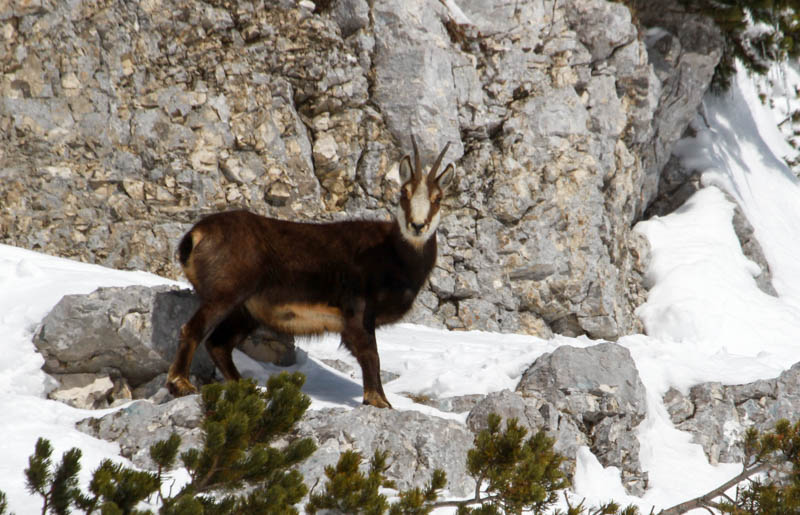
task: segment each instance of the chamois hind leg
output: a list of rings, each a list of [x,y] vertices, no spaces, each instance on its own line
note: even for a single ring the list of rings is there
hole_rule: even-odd
[[[197,392],[196,388],[190,383],[189,374],[192,360],[197,347],[228,313],[230,309],[229,304],[219,303],[203,303],[188,322],[182,326],[178,348],[175,358],[169,369],[166,384],[167,389],[175,396],[182,396]]]
[[[259,324],[245,309],[240,307],[234,310],[218,324],[208,338],[205,343],[208,352],[215,364],[226,380],[233,381],[240,379],[241,377],[232,359],[232,352]]]
[[[374,316],[366,313],[362,301],[356,310],[346,313],[345,326],[341,334],[342,342],[356,358],[362,370],[362,377],[364,393],[363,403],[381,408],[392,408],[383,390],[380,375],[380,362],[377,347]]]

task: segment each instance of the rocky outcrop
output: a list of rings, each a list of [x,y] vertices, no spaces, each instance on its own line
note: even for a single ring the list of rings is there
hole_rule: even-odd
[[[105,440],[117,442],[120,447],[120,454],[129,459],[137,466],[148,469],[157,468],[149,453],[149,448],[157,442],[168,439],[173,432],[182,437],[178,455],[192,448],[199,448],[203,446],[201,424],[204,417],[198,399],[198,395],[176,398],[165,404],[157,405],[148,400],[138,400],[119,410],[99,418],[88,418],[77,422],[77,428],[84,432]]]
[[[0,157],[0,238],[2,242],[120,268],[144,269],[176,277],[173,249],[182,232],[203,213],[239,207],[286,218],[323,219],[351,216],[386,217],[397,192],[396,159],[409,150],[408,133],[416,133],[426,160],[447,140],[453,143],[447,158],[458,162],[457,179],[440,229],[441,255],[428,289],[421,294],[411,320],[450,327],[525,332],[546,336],[554,332],[612,339],[641,328],[632,310],[644,299],[640,279],[647,251],[645,242],[629,230],[650,199],[649,189],[668,150],[703,90],[715,49],[690,46],[679,22],[672,29],[680,48],[641,36],[625,5],[598,0],[496,2],[461,0],[452,9],[437,0],[339,0],[319,3],[282,1],[178,0],[135,2],[44,1],[4,3],[0,10]],[[655,47],[666,49],[657,63],[651,55]]]
[[[629,351],[617,344],[605,343],[582,349],[564,346],[538,358],[524,374],[515,392],[506,391],[490,394],[471,411],[467,421],[468,425],[474,432],[484,428],[488,414],[494,412],[505,418],[515,418],[532,433],[542,428],[557,441],[553,448],[574,461],[580,446],[588,446],[604,466],[615,466],[621,469],[622,483],[632,495],[642,496],[647,486],[648,476],[641,468],[639,460],[639,443],[634,429],[644,420],[646,413],[645,390]]]
[[[430,480],[433,469],[440,468],[446,471],[450,494],[462,497],[474,492],[475,482],[466,473],[466,453],[472,447],[473,435],[463,424],[411,411],[384,410],[366,406],[351,409],[327,409],[309,412],[294,428],[289,438],[310,437],[318,447],[313,455],[298,466],[310,489],[324,474],[324,468],[337,462],[341,453],[347,450],[359,451],[367,462],[376,450],[388,451],[390,455],[389,466],[384,474],[402,489],[423,485]],[[77,424],[78,429],[94,436],[119,443],[121,454],[138,466],[153,469],[154,465],[149,455],[149,447],[160,440],[166,440],[173,431],[182,437],[180,452],[202,445],[202,413],[198,394],[180,398],[158,405],[146,400],[136,401],[113,413],[97,418],[84,419]]]
[[[388,476],[402,488],[422,485],[435,467],[447,470],[450,492],[459,496],[468,495],[476,486],[465,470],[466,455],[476,432],[484,428],[489,412],[516,418],[533,433],[543,427],[556,438],[556,450],[574,459],[579,446],[588,445],[604,465],[620,467],[629,490],[641,495],[647,482],[638,465],[638,443],[632,431],[644,417],[644,390],[628,351],[619,345],[607,343],[583,349],[565,346],[538,358],[522,377],[516,392],[503,391],[487,396],[472,395],[424,401],[446,411],[469,412],[467,425],[411,411],[380,410],[367,407],[352,409],[328,409],[309,412],[295,428],[295,436],[312,437],[320,450],[300,467],[310,484],[323,474],[324,466],[334,464],[343,451],[354,448],[369,457],[378,449],[389,451],[392,457]],[[44,369],[58,380],[59,386],[49,393],[51,398],[85,409],[112,407],[139,398],[114,413],[80,422],[79,429],[102,438],[119,442],[122,454],[141,467],[150,467],[148,447],[175,431],[184,437],[184,447],[198,445],[200,416],[197,395],[173,400],[163,387],[166,371],[174,355],[181,323],[189,317],[198,302],[190,292],[167,286],[151,288],[136,286],[124,288],[101,288],[91,294],[65,296],[42,321],[33,341],[45,358]],[[193,372],[201,383],[213,377],[213,365],[201,345],[193,363]],[[251,337],[251,345],[257,348],[270,344]]]
[[[667,188],[680,190],[685,179],[671,173],[664,177],[663,169],[671,158],[673,146],[683,135],[690,123],[696,116],[703,97],[710,83],[724,46],[721,33],[711,19],[686,12],[679,0],[661,0],[657,2],[642,3],[637,13],[640,23],[648,29],[644,35],[650,62],[659,81],[659,87],[654,91],[659,99],[653,122],[653,130],[657,136],[638,149],[645,168],[641,208],[644,209]]]
[[[447,488],[453,495],[463,497],[474,493],[475,481],[466,474],[466,452],[472,448],[474,436],[464,425],[454,421],[426,415],[413,411],[384,410],[372,407],[363,406],[353,409],[327,409],[309,412],[295,427],[293,434],[302,437],[310,437],[319,446],[315,454],[298,466],[310,488],[318,478],[324,477],[324,467],[336,464],[341,453],[347,450],[358,450],[367,460],[377,450],[389,451],[390,465],[386,472],[387,477],[395,482],[400,489],[421,486],[430,481],[433,470],[439,467],[446,472],[448,481]]]
[[[588,446],[603,465],[620,467],[624,486],[634,495],[642,495],[647,485],[647,475],[641,469],[638,458],[639,449],[635,428],[643,420],[645,412],[644,388],[628,351],[617,344],[608,343],[582,349],[565,346],[540,357],[526,372],[515,393],[507,390],[476,398],[441,399],[442,406],[454,408],[472,406],[465,424],[413,411],[383,410],[366,406],[353,409],[338,408],[309,411],[295,427],[290,438],[309,436],[319,447],[315,454],[298,467],[311,487],[323,474],[325,466],[335,464],[343,451],[356,450],[368,458],[377,450],[388,451],[391,457],[386,475],[402,488],[425,485],[435,467],[444,469],[448,478],[448,489],[454,496],[465,496],[474,492],[475,482],[466,472],[466,457],[476,433],[485,428],[489,413],[496,413],[504,419],[515,418],[532,434],[542,428],[556,440],[555,449],[572,460],[566,467],[571,474],[579,446]],[[159,405],[149,400],[137,401],[113,413],[79,422],[79,429],[101,438],[119,442],[122,454],[141,467],[152,467],[147,450],[154,442],[166,438],[173,430],[185,438],[184,447],[197,445],[199,436],[199,398],[196,394]]]
[[[60,385],[50,393],[51,397],[82,408],[106,407],[120,401],[153,396],[164,383],[164,376],[176,353],[181,325],[189,319],[199,304],[193,292],[166,286],[153,288],[132,286],[125,288],[100,288],[89,295],[67,295],[45,316],[32,341],[45,360],[43,369],[57,379]],[[255,359],[286,364],[294,363],[294,339],[268,333],[256,333],[240,348]],[[215,368],[203,345],[197,348],[191,371],[201,382],[207,382],[214,377]]]
[[[800,362],[773,379],[756,381],[748,384],[726,386],[716,382],[698,384],[692,387],[687,396],[675,389],[671,389],[664,395],[664,403],[676,428],[692,434],[694,443],[700,444],[712,464],[720,462],[741,462],[743,455],[743,437],[748,428],[753,427],[761,431],[771,431],[777,421],[783,418],[794,421],[800,411]]]

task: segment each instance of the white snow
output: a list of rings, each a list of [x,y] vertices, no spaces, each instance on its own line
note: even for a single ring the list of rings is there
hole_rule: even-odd
[[[781,158],[796,155],[776,126],[796,99],[776,99],[772,110],[760,103],[753,79],[740,72],[730,93],[705,99],[705,113],[692,123],[697,136],[680,141],[677,152],[687,166],[703,170],[703,188],[673,214],[639,223],[636,228],[649,239],[653,252],[646,279],[650,288],[647,302],[637,310],[648,334],[623,337],[620,342],[631,351],[648,392],[648,413],[638,430],[643,468],[649,473],[650,487],[642,498],[629,497],[622,488],[617,468],[604,469],[587,448],[580,449],[573,497],[590,505],[613,500],[637,503],[645,512],[670,506],[711,490],[740,471],[737,465],[710,466],[699,446],[672,425],[660,398],[671,386],[684,391],[698,382],[715,381],[732,384],[774,377],[800,359],[800,186]],[[140,272],[122,272],[0,245],[0,422],[0,489],[7,494],[11,511],[21,514],[41,511],[41,501],[25,492],[23,470],[39,436],[52,440],[56,459],[71,446],[83,448],[83,484],[103,457],[118,459],[118,447],[74,430],[74,422],[95,413],[73,409],[44,397],[53,380],[41,371],[43,361],[30,340],[37,324],[64,294],[88,293],[99,286],[170,283],[166,279]],[[384,386],[395,409],[412,409],[464,421],[464,415],[442,413],[413,403],[405,393],[443,396],[482,393],[514,388],[526,367],[542,354],[562,345],[586,346],[598,343],[585,338],[557,337],[547,341],[528,336],[475,332],[448,332],[403,323],[378,333],[382,367],[400,376]],[[325,366],[323,359],[339,359],[359,368],[333,336],[299,341],[299,363],[291,368],[307,374],[306,392],[313,398],[312,410],[330,406],[355,407],[361,402],[361,380]],[[732,227],[733,204],[723,191],[739,204],[753,226],[771,268],[778,298],[764,294],[754,283],[758,268],[744,256]],[[277,369],[237,353],[234,358],[244,374],[263,380]],[[780,77],[797,83],[783,86],[788,96],[800,82],[793,71]]]

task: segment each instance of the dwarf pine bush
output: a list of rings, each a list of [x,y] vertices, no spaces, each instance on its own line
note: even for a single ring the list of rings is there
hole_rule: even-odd
[[[105,459],[93,473],[86,494],[78,486],[81,451],[75,447],[64,453],[60,462],[53,464],[52,445],[46,439],[40,438],[25,470],[27,491],[41,497],[43,502],[42,514],[68,514],[73,509],[106,515],[153,513],[135,508],[143,501],[156,496],[161,502],[159,513],[171,515],[198,515],[256,513],[269,515],[298,513],[294,506],[307,492],[300,474],[291,468],[312,454],[316,447],[310,439],[298,439],[279,449],[269,445],[277,438],[285,435],[309,407],[310,399],[299,390],[304,382],[304,375],[283,373],[270,377],[266,389],[261,389],[251,380],[208,385],[202,389],[201,399],[204,415],[202,425],[204,446],[180,454],[180,460],[191,479],[175,496],[162,494],[165,472],[175,467],[181,439],[177,434],[150,447],[150,455],[157,466],[157,472],[138,471]],[[6,511],[5,496],[0,493],[0,515]],[[247,489],[247,494],[227,493]]]

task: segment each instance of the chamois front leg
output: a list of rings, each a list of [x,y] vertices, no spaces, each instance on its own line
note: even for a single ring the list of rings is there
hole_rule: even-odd
[[[380,362],[377,350],[377,343],[375,335],[375,317],[365,306],[363,301],[359,301],[355,309],[346,313],[345,326],[341,334],[343,343],[356,358],[362,370],[362,377],[364,394],[363,403],[381,408],[392,408],[383,390],[380,375]]]

